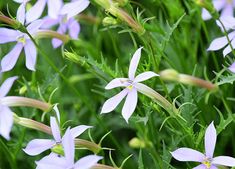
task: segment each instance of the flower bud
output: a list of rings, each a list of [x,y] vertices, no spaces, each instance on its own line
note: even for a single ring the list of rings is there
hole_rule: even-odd
[[[129,141],[129,146],[133,148],[145,148],[146,146],[145,142],[144,141],[139,139],[140,138],[135,137],[133,138]]]
[[[104,26],[115,25],[117,24],[117,20],[115,18],[111,17],[105,17],[102,22]]]

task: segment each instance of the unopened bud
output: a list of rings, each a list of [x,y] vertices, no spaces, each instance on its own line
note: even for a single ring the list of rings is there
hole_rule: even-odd
[[[135,137],[133,138],[129,141],[129,146],[133,148],[145,148],[146,146],[145,142],[144,141],[139,139],[140,138]]]
[[[102,22],[104,26],[116,25],[117,24],[117,20],[115,18],[111,17],[105,17]]]

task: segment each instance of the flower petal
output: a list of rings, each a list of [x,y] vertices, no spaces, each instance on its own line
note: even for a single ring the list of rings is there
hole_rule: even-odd
[[[226,37],[224,36],[222,37],[220,37],[213,40],[210,45],[208,49],[206,50],[209,51],[214,51],[218,50],[222,48],[229,43],[228,42],[228,41]]]
[[[58,155],[53,153],[49,154],[51,155],[46,156],[39,161],[36,161],[37,166],[36,169],[47,169],[45,168],[50,169],[64,169],[68,166],[65,165],[67,165],[66,161],[64,157],[58,157]]]
[[[232,72],[235,73],[235,61],[228,69]]]
[[[54,140],[46,139],[33,139],[35,140],[31,140],[27,145],[25,149],[23,149],[26,154],[33,156],[37,155],[53,147],[56,143]]]
[[[73,137],[74,138],[78,137],[80,135],[88,129],[93,127],[94,126],[80,125],[76,127],[75,127],[70,130]]]
[[[0,135],[2,135],[5,139],[9,140],[10,138],[10,133],[13,123],[13,114],[11,110],[6,106],[1,105],[0,108]]]
[[[207,169],[207,167],[203,164],[201,164],[197,166],[192,169]]]
[[[198,151],[188,148],[180,148],[178,149],[173,152],[171,152],[172,155],[176,160],[181,161],[187,161],[198,162],[202,162],[205,157],[205,155]]]
[[[37,56],[37,51],[35,46],[31,40],[27,40],[26,44],[25,44],[24,48],[26,59],[26,67],[30,70],[35,71],[35,67]]]
[[[212,121],[211,123],[207,128],[205,134],[205,151],[206,157],[213,158],[214,150],[215,148],[217,135],[216,134],[216,130]]]
[[[17,16],[16,17],[19,22],[24,25],[25,19],[25,5],[23,2],[19,7],[17,11]]]
[[[137,105],[138,97],[137,91],[134,87],[128,94],[125,101],[122,111],[122,115],[128,124],[128,120],[133,113]]]
[[[82,158],[75,163],[75,169],[89,169],[96,164],[97,164],[98,161],[102,159],[102,158],[101,156],[93,155],[89,155],[87,156],[86,156]]]
[[[107,100],[104,104],[102,108],[101,113],[108,113],[114,110],[117,106],[127,94],[128,93],[128,89],[125,89],[121,91],[121,92]]]
[[[55,117],[50,117],[50,124],[53,136],[56,142],[61,142],[61,138],[60,131],[58,124]]]
[[[6,96],[9,91],[11,88],[14,82],[18,77],[16,76],[12,77],[11,77],[5,80],[1,86],[0,89],[0,98]]]
[[[62,1],[60,0],[48,0],[47,4],[48,2],[48,15],[52,18],[56,18],[54,19],[58,18],[59,12],[62,6]]]
[[[48,29],[55,25],[59,24],[59,19],[54,19],[47,16],[43,18],[42,20],[43,24],[39,27],[41,28],[46,29]]]
[[[231,16],[223,16],[225,17],[220,17],[220,19],[223,24],[223,26],[222,26],[220,22],[217,20],[216,22],[219,27],[220,27],[223,32],[225,31],[223,30],[224,28],[222,27],[224,26],[226,30],[233,29],[235,28],[235,18]]]
[[[231,46],[229,44],[223,51],[223,55],[224,57],[230,53],[231,52],[232,52]],[[231,42],[232,47],[234,50],[235,46],[235,40],[234,38]]]
[[[35,34],[39,29],[42,25],[43,24],[43,20],[39,19],[40,20],[36,20],[32,22],[32,23],[27,26],[27,29],[31,35]]]
[[[223,9],[221,13],[221,17],[226,17],[233,16],[233,6],[231,4],[227,4]]]
[[[61,10],[61,14],[63,15],[67,14],[67,17],[68,19],[80,13],[88,7],[90,2],[88,1],[90,0],[78,0],[76,1],[75,1],[68,3],[63,6]]]
[[[67,163],[69,166],[74,164],[74,160],[75,146],[74,138],[73,137],[70,129],[69,127],[66,131],[66,132],[62,139],[62,144],[64,149],[65,157],[67,161]]]
[[[15,30],[4,28],[0,28],[0,44],[2,44],[10,42],[16,41],[18,36],[19,36],[19,32],[18,32]]]
[[[219,11],[223,8],[225,7],[223,6],[225,6],[227,2],[224,0],[213,0],[213,4],[216,10]]]
[[[141,51],[143,47],[139,47],[141,48],[137,49],[132,58],[130,64],[129,69],[128,76],[130,80],[134,80],[136,69],[137,71],[137,67],[141,56]]]
[[[46,0],[38,0],[30,9],[26,14],[26,19],[27,23],[31,23],[33,21],[37,20],[41,16],[46,4]]]
[[[234,158],[227,156],[220,156],[213,158],[212,164],[219,165],[227,166],[231,167],[235,167],[235,158]]]
[[[118,87],[124,87],[128,86],[128,82],[127,84],[128,79],[126,78],[116,78],[114,79],[108,83],[105,87],[106,90],[112,89]]]
[[[142,73],[136,76],[136,79],[135,77],[134,82],[141,82],[149,79],[156,76],[160,76],[159,75],[151,71],[147,71],[147,72]]]
[[[60,113],[58,108],[58,104],[54,104],[56,105],[53,107],[54,112],[55,111],[58,122],[60,123]]]
[[[6,55],[5,55],[1,61],[1,69],[2,67],[1,71],[4,72],[11,70],[15,65],[18,59],[18,57],[19,57],[23,47],[22,43],[17,43],[11,51]]]
[[[202,15],[201,13],[202,17],[203,20],[208,20],[212,18],[212,17],[209,12],[205,9],[203,7],[202,11]]]
[[[80,31],[80,25],[77,21],[73,19],[73,20],[69,22],[72,22],[68,25],[69,33],[70,37],[74,39],[77,39],[78,37],[78,35]],[[72,19],[71,17],[70,21]]]

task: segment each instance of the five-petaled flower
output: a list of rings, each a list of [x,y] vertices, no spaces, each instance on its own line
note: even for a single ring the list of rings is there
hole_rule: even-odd
[[[54,137],[54,140],[50,139],[35,139],[29,142],[24,150],[27,154],[32,156],[37,155],[49,149],[53,148],[53,147],[62,143],[62,139],[60,134],[60,130],[55,117],[51,117],[50,119],[50,123],[53,137]],[[72,131],[70,131],[73,137],[73,139],[80,135],[81,134],[86,130],[90,128],[91,128],[91,126],[81,125],[76,127],[75,127],[70,130]]]
[[[10,139],[10,136],[9,136],[13,123],[13,114],[11,110],[10,110],[8,106],[0,104],[0,135],[1,135],[8,140]],[[1,98],[5,97],[7,93],[8,93],[14,82],[18,77],[14,76],[16,77],[13,77],[6,79],[2,85],[1,84],[0,91],[0,98]]]
[[[10,71],[15,65],[18,59],[23,48],[24,48],[26,60],[26,67],[30,70],[35,71],[35,67],[37,55],[37,51],[35,46],[33,42],[27,34],[19,31],[6,28],[0,28],[0,44],[2,44],[10,42],[14,42],[16,41],[17,43],[10,52],[6,55],[5,55],[1,61],[1,71],[3,72]],[[26,27],[27,31],[33,36],[36,34],[39,29],[40,25],[41,27],[42,21],[40,20],[36,20],[30,24]],[[17,18],[20,23],[24,24],[25,15],[22,15],[21,11],[18,10],[17,14]]]
[[[235,0],[214,0],[212,1],[214,6],[214,7],[217,11],[221,11],[221,17],[233,16],[233,9],[235,6]],[[212,18],[209,12],[205,9],[203,9],[202,12],[202,16],[203,20],[208,20]]]
[[[137,92],[139,88],[144,88],[141,86],[146,86],[143,84],[138,82],[141,82],[158,75],[158,74],[155,73],[150,71],[146,72],[140,74],[135,77],[135,73],[141,56],[141,51],[142,47],[141,46],[134,54],[132,59],[131,60],[129,69],[128,78],[117,78],[108,83],[108,85],[104,88],[107,89],[112,89],[118,87],[126,87],[121,92],[109,99],[105,102],[102,108],[101,113],[108,113],[114,110],[126,95],[127,96],[122,111],[122,115],[126,121],[127,122],[130,117],[133,113],[136,107],[138,98],[137,93]]]
[[[73,135],[70,129],[68,128],[62,140],[62,144],[64,152],[64,156],[59,156],[56,154],[52,153],[39,161],[36,162],[37,166],[37,168],[35,169],[43,169],[47,168],[54,169],[89,169],[97,163],[102,157],[95,155],[89,155],[82,158],[76,162],[74,162],[75,149],[75,144],[74,140]]]
[[[217,137],[215,128],[213,122],[207,127],[205,134],[205,154],[202,153],[198,151],[188,148],[180,148],[171,153],[174,158],[179,161],[185,161],[200,162],[201,164],[196,167],[192,168],[195,169],[218,169],[217,166],[225,166],[234,167],[235,165],[235,158],[234,158],[227,156],[223,156],[213,157]]]

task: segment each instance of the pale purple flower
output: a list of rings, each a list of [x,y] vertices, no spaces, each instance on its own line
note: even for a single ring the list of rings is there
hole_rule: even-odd
[[[233,16],[233,10],[235,6],[235,0],[213,0],[212,2],[214,6],[217,11],[221,11],[221,17]],[[203,20],[208,20],[212,18],[212,17],[209,12],[205,9],[203,9],[202,12],[202,16]]]
[[[211,51],[215,51],[224,48],[223,53],[223,55],[224,57],[230,53],[235,47],[235,18],[231,17],[223,17],[222,16],[221,21],[226,29],[233,29],[233,31],[228,34],[228,39],[227,38],[226,36],[218,37],[220,38],[215,38],[211,43],[208,49],[206,50]],[[234,70],[231,66],[230,69],[233,73],[234,71]],[[217,23],[221,28],[221,25],[218,21]],[[229,43],[230,40],[230,45]],[[228,40],[229,39],[229,42]]]
[[[10,133],[13,123],[13,113],[8,106],[2,105],[0,103],[0,135],[2,135],[5,139],[9,140],[10,138]],[[2,98],[6,96],[12,86],[14,82],[18,77],[14,76],[16,77],[13,77],[6,79],[2,85],[1,84],[0,91],[0,98]]]
[[[217,137],[215,128],[213,122],[207,127],[205,134],[205,154],[202,153],[198,151],[188,148],[180,148],[171,153],[174,158],[179,161],[183,161],[200,162],[201,164],[196,167],[192,168],[195,169],[218,169],[217,166],[225,166],[234,167],[235,165],[235,158],[234,158],[227,156],[223,156],[213,157]]]
[[[37,0],[37,1],[30,9],[26,14],[26,22],[29,23],[38,19],[42,14],[45,8],[45,7],[47,3],[48,11],[48,16],[50,16],[52,18],[57,18],[58,15],[61,8],[63,4],[62,0]]]
[[[62,140],[62,144],[64,151],[64,156],[59,156],[53,153],[36,162],[37,166],[37,168],[35,169],[89,169],[97,163],[102,157],[95,155],[89,155],[82,158],[76,162],[74,162],[75,150],[75,144],[72,131],[69,129],[68,128]]]
[[[16,44],[10,52],[6,55],[5,55],[1,61],[1,71],[4,72],[11,70],[15,65],[20,55],[22,50],[24,49],[26,60],[26,67],[30,70],[35,71],[35,67],[37,55],[37,51],[35,46],[34,44],[27,34],[23,33],[19,31],[6,28],[0,28],[0,44],[2,44],[10,42],[17,42]],[[28,32],[32,35],[34,35],[38,30],[41,25],[41,22],[42,21],[38,20],[33,22],[29,25],[27,27]]]
[[[50,124],[52,132],[53,138],[55,139],[35,139],[29,142],[24,150],[27,154],[32,156],[37,155],[47,150],[52,148],[58,144],[61,144],[62,140],[60,133],[60,130],[55,117],[51,117],[50,120]],[[80,135],[81,134],[86,130],[90,128],[91,128],[91,126],[81,125],[71,129],[71,133],[73,137],[73,139]]]
[[[60,12],[60,14],[64,15],[68,15],[67,16],[68,19],[82,12],[83,11],[89,6],[90,2],[89,0],[73,0],[69,3],[65,4],[62,8]]]
[[[58,33],[62,34],[66,34],[68,31],[69,36],[73,39],[77,39],[78,35],[80,31],[80,26],[78,22],[73,18],[66,19],[68,18],[65,16],[60,15],[55,19],[49,17],[45,17],[44,20],[42,28],[49,28],[58,24],[59,24],[57,31]],[[56,48],[62,45],[64,43],[60,40],[55,38],[53,39],[52,40],[52,44],[54,48]]]
[[[117,106],[123,99],[127,95],[126,100],[122,109],[122,115],[126,121],[127,122],[130,117],[133,113],[137,105],[138,95],[137,97],[137,92],[138,90],[143,88],[143,86],[148,88],[147,86],[138,82],[141,82],[151,78],[155,76],[159,76],[159,75],[155,73],[150,71],[146,72],[140,74],[135,77],[135,73],[141,56],[141,51],[142,47],[141,46],[134,54],[132,59],[131,60],[129,69],[128,78],[117,78],[108,83],[108,85],[104,88],[107,89],[112,89],[118,87],[125,87],[121,92],[109,99],[105,102],[102,108],[101,113],[108,113],[114,110]]]

